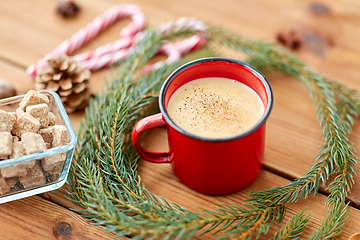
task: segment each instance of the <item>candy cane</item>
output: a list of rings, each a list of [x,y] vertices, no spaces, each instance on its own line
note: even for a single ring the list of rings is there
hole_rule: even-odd
[[[202,34],[198,34],[190,38],[184,40],[180,42],[175,43],[175,46],[181,54],[181,56],[182,56],[186,54],[199,48],[200,48],[206,44],[206,37]]]
[[[144,72],[148,73],[163,66],[165,64],[169,64],[180,60],[181,56],[181,55],[178,49],[171,43],[165,43],[165,44],[161,46],[158,50],[158,53],[163,53],[169,56],[168,57],[165,61],[160,61],[154,64],[148,65],[144,67]]]
[[[203,46],[206,42],[205,31],[206,27],[202,22],[197,20],[194,18],[181,18],[174,22],[170,21],[164,24],[160,25],[159,29],[163,34],[173,31],[178,31],[182,27],[185,29],[192,28],[200,32],[200,33],[188,39],[186,39],[178,43],[174,46],[169,43],[167,43],[158,50],[158,52],[168,55],[167,61],[161,61],[152,65],[145,66],[145,73],[161,67],[165,63],[172,63],[179,60],[183,55],[187,53]],[[83,67],[93,71],[109,66],[119,61],[123,60],[128,56],[129,52],[125,51],[116,52],[139,42],[144,36],[145,32],[138,32],[134,37],[130,37],[118,40],[118,41],[100,47],[92,51],[74,56],[75,59],[82,62]]]
[[[177,31],[181,28],[187,29],[192,28],[200,33],[175,44],[166,43],[158,49],[158,53],[166,54],[169,57],[164,61],[160,61],[154,64],[148,65],[144,67],[144,71],[148,73],[163,66],[165,64],[169,64],[178,61],[184,54],[197,49],[206,44],[206,40],[205,33],[206,27],[202,22],[192,18],[181,18],[174,22],[170,21],[159,26],[157,30],[164,34],[171,32]],[[119,47],[123,44],[131,46],[137,43],[143,39],[145,32],[142,31],[137,33],[134,37],[125,38],[109,44],[100,47],[92,51],[74,56],[75,59],[81,61],[83,67],[91,71],[95,71],[105,67],[107,67],[115,63],[126,59],[130,51],[123,46]]]
[[[145,72],[149,72],[153,70],[161,67],[165,64],[173,63],[179,60],[185,54],[195,50],[205,45],[206,41],[205,33],[206,27],[202,22],[197,20],[193,18],[181,18],[174,22],[169,22],[162,24],[159,28],[162,33],[168,33],[174,31],[178,31],[180,28],[187,29],[191,28],[195,30],[199,31],[199,34],[176,43],[174,45],[172,44],[166,43],[165,48],[164,45],[159,49],[159,53],[164,53],[168,55],[167,61],[160,61],[154,64],[146,66],[144,69]],[[137,36],[143,33],[141,32],[134,36],[142,39],[143,35]],[[174,53],[177,52],[177,54]]]
[[[191,29],[195,30],[199,32],[205,33],[207,28],[205,24],[204,26],[204,23],[200,21],[195,18],[191,18],[183,17],[172,23],[170,22],[168,22],[159,26],[159,30],[160,28],[161,32],[166,33],[179,31],[181,29],[185,30],[187,29]]]
[[[202,35],[199,34],[194,36],[190,38],[188,38],[174,44],[167,43],[162,46],[159,50],[158,52],[160,53],[164,53],[168,55],[168,58],[164,61],[160,61],[154,64],[145,66],[144,71],[148,73],[156,69],[158,69],[166,64],[170,64],[180,60],[182,56],[203,46],[206,44],[206,38]]]
[[[127,38],[122,38],[112,43],[107,44],[99,47],[94,50],[79,54],[74,56],[74,59],[81,62],[104,55],[109,53],[113,53],[120,50],[128,48],[132,46],[134,42],[133,37],[125,37]]]
[[[123,49],[115,52],[111,52],[98,57],[94,57],[90,59],[81,61],[82,67],[91,71],[95,71],[114,64],[127,58],[129,54],[129,48],[125,49]]]
[[[131,17],[132,21],[129,25],[122,30],[120,34],[123,37],[128,38],[134,36],[138,32],[145,28],[146,22],[145,16],[141,10],[137,6],[133,5],[116,5],[97,17],[91,22],[81,29],[55,49],[37,62],[37,63],[31,66],[27,70],[28,74],[33,77],[36,75],[37,70],[46,65],[47,60],[65,54],[69,55],[71,54],[108,27],[118,20],[124,17]],[[88,56],[83,58],[90,58],[98,54],[100,55],[106,53],[103,51],[96,52],[92,52],[88,53]],[[125,48],[128,44],[120,43],[120,49]],[[129,41],[127,39],[123,41]]]
[[[136,5],[116,5],[96,18],[91,22],[72,36],[34,65],[30,66],[27,71],[30,76],[35,76],[38,69],[46,65],[47,60],[63,54],[69,55],[116,21],[124,17],[132,17],[132,22],[121,31],[122,38],[112,43],[101,46],[94,50],[79,54],[73,57],[77,60],[81,62],[83,67],[92,71],[107,67],[117,62],[124,60],[129,54],[132,46],[143,39],[145,32],[140,32],[144,28],[146,23],[145,16]],[[192,18],[181,18],[174,22],[168,22],[159,26],[156,30],[163,34],[167,34],[171,32],[175,32],[181,29],[185,30],[191,28],[199,32],[199,34],[175,44],[166,43],[157,51],[168,55],[168,59],[151,65],[145,66],[145,73],[161,67],[165,64],[169,64],[179,60],[181,56],[202,46],[206,43],[206,39],[205,35],[206,27],[202,22]]]

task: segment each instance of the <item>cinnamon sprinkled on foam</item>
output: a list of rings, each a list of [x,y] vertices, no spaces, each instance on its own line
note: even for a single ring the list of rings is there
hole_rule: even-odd
[[[181,128],[195,135],[210,138],[220,138],[232,136],[238,134],[247,130],[256,124],[264,113],[264,107],[259,96],[253,90],[241,83],[230,79],[220,78],[205,78],[192,81],[184,85],[176,91],[169,101],[168,110],[171,119]]]

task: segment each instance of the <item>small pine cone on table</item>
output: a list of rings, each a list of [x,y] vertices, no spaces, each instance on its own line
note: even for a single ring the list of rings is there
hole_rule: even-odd
[[[81,63],[66,55],[61,56],[48,60],[48,66],[45,67],[39,70],[35,78],[35,90],[50,90],[58,93],[62,102],[63,102],[65,108],[68,113],[83,109],[88,104],[90,96],[90,92],[88,88],[91,72],[87,69],[82,68]]]

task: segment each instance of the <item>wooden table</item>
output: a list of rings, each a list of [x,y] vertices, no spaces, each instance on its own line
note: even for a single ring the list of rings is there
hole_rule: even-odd
[[[185,16],[195,17],[205,22],[220,26],[233,32],[253,38],[260,38],[275,42],[278,32],[295,31],[302,40],[301,48],[292,52],[309,65],[317,69],[321,75],[333,78],[355,89],[360,90],[360,2],[355,0],[333,1],[329,0],[309,1],[224,0],[220,1],[190,0],[175,1],[157,0],[150,1],[142,0],[76,0],[82,11],[74,19],[64,19],[55,14],[56,0],[14,0],[0,2],[0,78],[8,79],[13,83],[20,95],[33,88],[33,82],[25,73],[26,68],[44,56],[63,41],[104,11],[114,5],[121,3],[129,3],[139,5],[146,14],[150,26]],[[152,192],[191,210],[196,210],[198,206],[209,208],[222,202],[230,202],[243,203],[246,198],[245,193],[283,185],[305,173],[313,163],[313,159],[323,141],[314,108],[304,87],[297,81],[292,78],[279,75],[267,75],[274,92],[275,100],[272,114],[268,121],[264,167],[257,179],[245,189],[233,194],[215,197],[196,193],[180,183],[174,175],[169,165],[156,165],[141,161],[139,172],[147,188]],[[60,189],[38,196],[34,196],[0,205],[0,239],[111,239],[112,234],[103,232],[101,227],[93,226],[71,209],[78,207],[65,198],[66,185]],[[307,212],[312,212],[311,221],[305,229],[302,238],[305,238],[319,228],[327,210],[325,204],[326,194],[323,187],[321,193],[294,204],[289,204],[285,221],[305,207]],[[349,218],[346,222],[341,235],[338,239],[347,239],[353,234],[360,231],[360,176],[356,176],[352,193],[348,196],[351,202]],[[120,29],[130,21],[126,20],[117,23],[80,50],[89,50],[118,38]],[[165,129],[157,129],[146,135],[146,148],[158,150],[167,148]],[[107,69],[93,73],[91,81],[91,89],[95,93],[103,83],[108,73]],[[360,124],[357,120],[350,138],[356,148],[360,149]],[[70,115],[73,126],[77,129],[83,113],[79,112]],[[260,239],[267,239],[281,226],[275,225],[268,236],[264,236]],[[238,57],[233,52],[224,51],[221,56]],[[200,239],[209,239],[208,235]]]

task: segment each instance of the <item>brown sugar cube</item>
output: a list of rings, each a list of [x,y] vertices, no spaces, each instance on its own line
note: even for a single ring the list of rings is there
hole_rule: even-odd
[[[47,127],[49,123],[49,117],[48,119],[49,109],[47,104],[38,104],[36,105],[28,106],[26,109],[26,113],[30,114],[30,115],[39,120],[41,127],[42,128]]]
[[[11,132],[0,132],[0,157],[4,158],[5,157],[7,158],[12,152],[13,143],[13,139],[11,134],[9,133]]]
[[[5,178],[5,180],[7,184],[10,188],[13,188],[19,180],[19,178],[17,177],[13,177],[11,178]]]
[[[50,112],[49,112],[48,116],[49,122],[48,126],[54,126],[56,123],[56,117],[54,113]]]
[[[10,190],[10,187],[6,182],[5,180],[1,175],[0,173],[0,195],[3,195],[4,194]]]
[[[52,146],[55,147],[61,146],[65,145],[69,143],[69,137],[67,132],[67,128],[65,126],[61,125],[56,125],[54,126],[53,127],[53,139]]]
[[[16,117],[16,112],[8,112],[8,114],[9,114],[15,118],[16,120],[17,115]]]
[[[55,127],[50,126],[49,127],[43,128],[39,130],[39,134],[41,135],[43,139],[46,143],[50,143],[52,146],[53,138],[53,128]]]
[[[27,168],[25,169],[30,168],[31,168],[35,166],[37,160],[35,159],[36,160],[32,160],[20,163],[14,164],[17,165],[20,167]]]
[[[34,167],[39,160],[35,160],[37,159],[33,160],[27,161],[20,163],[16,164],[27,169],[30,168]]]
[[[14,165],[7,167],[1,168],[1,174],[4,176],[2,177],[9,178],[24,175],[27,173],[26,168],[18,164],[14,164]]]
[[[15,136],[14,138],[13,136],[13,144],[12,155],[11,153],[10,158],[15,158],[20,157],[26,155],[26,153],[25,149],[23,145],[23,142],[21,141]]]
[[[58,180],[60,176],[60,174],[48,174],[47,173],[46,178],[48,182],[53,182]]]
[[[42,185],[46,183],[46,179],[44,175],[41,167],[39,163],[36,163],[34,167],[30,168],[27,169],[27,171],[26,175],[23,175],[19,177],[19,179],[21,183],[24,187],[25,189],[30,188],[37,186]]]
[[[1,168],[1,173],[4,178],[9,178],[18,176],[22,176],[26,174],[27,172],[26,164],[24,167],[23,163],[19,163],[8,167]]]
[[[29,90],[25,96],[19,104],[20,107],[26,107],[32,105],[41,104],[43,103],[48,104],[49,102],[49,100],[47,96],[43,94],[39,93],[34,90]]]
[[[13,115],[13,114],[7,112],[2,110],[0,110],[0,132],[11,132],[16,121],[16,119]]]
[[[17,142],[21,140],[16,136],[13,136],[13,142]]]
[[[25,149],[26,154],[31,154],[36,152],[40,152],[46,150],[46,145],[43,139],[40,134],[29,132],[22,134],[21,140]]]
[[[60,153],[49,156],[41,160],[41,163],[43,170],[51,174],[56,174],[61,173],[64,162],[66,158],[66,152],[62,153]]]
[[[24,107],[20,107],[18,108],[17,108],[15,112],[16,116],[17,117],[19,117],[23,112],[24,114],[26,109]]]
[[[66,158],[66,152],[62,153],[60,153],[50,156],[46,157],[40,161],[42,162],[41,163],[43,170],[51,174],[56,174],[61,172],[62,170],[63,165]],[[53,136],[52,147],[56,147],[61,146],[68,144],[69,140],[69,138],[66,127],[61,125],[56,125],[52,127],[53,131]]]
[[[18,163],[8,167],[1,168],[0,170],[3,177],[6,178],[17,177],[15,176],[25,175],[27,171],[26,169],[34,166],[36,161],[37,160],[30,160],[32,161],[21,162],[23,163]],[[13,143],[13,151],[11,156],[9,157],[14,158],[20,157],[26,155],[26,152],[24,147],[22,141],[15,140]]]
[[[32,132],[36,133],[38,132],[40,128],[40,124],[39,120],[26,113],[23,113],[19,115],[12,131],[13,134],[21,138],[22,134],[23,134],[27,132]]]
[[[37,161],[38,160],[29,160],[31,161],[21,162],[23,163],[18,163],[19,166],[26,168],[30,168],[34,167]]]

